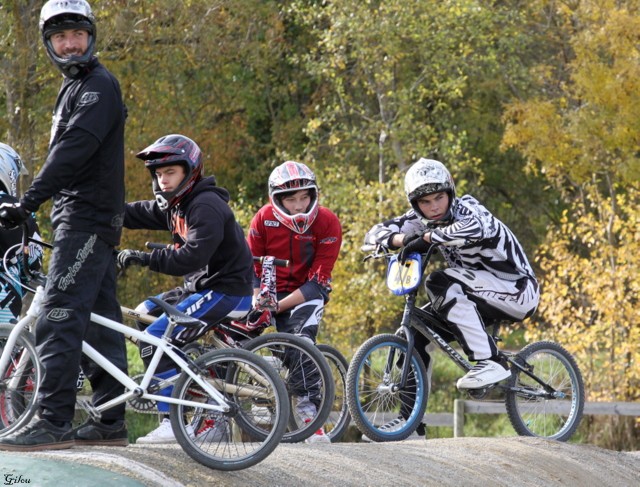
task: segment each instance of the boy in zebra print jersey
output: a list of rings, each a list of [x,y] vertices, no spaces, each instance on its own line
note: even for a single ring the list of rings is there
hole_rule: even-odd
[[[426,279],[425,286],[433,309],[448,325],[470,360],[478,363],[457,382],[458,389],[478,389],[501,381],[511,376],[507,364],[498,359],[495,342],[485,329],[485,323],[497,320],[519,321],[531,316],[536,309],[539,299],[539,288],[535,275],[519,242],[507,226],[493,215],[471,195],[457,197],[453,180],[447,168],[439,161],[421,158],[408,171],[405,177],[405,192],[412,209],[403,215],[376,225],[366,235],[364,242],[381,244],[391,249],[402,249],[402,254],[407,256],[411,252],[425,252],[431,243],[441,244],[438,248],[448,265],[448,269],[432,272]],[[429,368],[430,360],[423,343],[418,349]]]

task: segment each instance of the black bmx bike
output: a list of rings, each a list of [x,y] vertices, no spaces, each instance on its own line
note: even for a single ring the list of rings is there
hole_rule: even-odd
[[[396,294],[404,295],[405,305],[401,325],[395,334],[381,334],[370,338],[359,347],[349,366],[346,385],[347,400],[353,421],[360,431],[370,439],[379,442],[404,440],[422,423],[430,390],[430,379],[424,361],[415,349],[416,335],[420,334],[443,351],[445,355],[466,373],[473,366],[453,348],[455,339],[445,324],[431,308],[430,303],[422,307],[416,304],[418,289],[436,247],[432,245],[425,254],[412,253],[404,263],[382,246],[362,248],[370,252],[365,259],[385,259],[388,264],[387,285]],[[509,364],[511,376],[501,382],[479,389],[466,390],[472,399],[485,400],[492,390],[497,389],[503,394],[508,417],[517,434],[566,441],[573,435],[581,421],[585,399],[583,380],[578,366],[572,355],[560,344],[550,341],[539,341],[527,345],[518,352],[499,351],[499,355]],[[487,326],[498,343],[499,322]]]

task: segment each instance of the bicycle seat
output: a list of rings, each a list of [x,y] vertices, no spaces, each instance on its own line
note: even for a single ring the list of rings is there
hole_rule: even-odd
[[[207,326],[206,323],[198,319],[188,315],[180,311],[171,305],[155,297],[149,297],[148,299],[162,309],[169,319],[173,320],[177,324],[188,328],[203,327]]]

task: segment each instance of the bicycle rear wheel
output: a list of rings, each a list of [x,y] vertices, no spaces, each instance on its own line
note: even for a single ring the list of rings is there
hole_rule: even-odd
[[[349,366],[346,387],[347,399],[352,418],[358,429],[370,439],[377,442],[398,441],[405,439],[411,435],[422,421],[426,408],[429,393],[427,372],[424,363],[417,353],[412,353],[406,385],[401,391],[398,387],[401,381],[402,370],[405,362],[408,345],[406,340],[395,335],[384,334],[371,337],[358,349]]]
[[[18,338],[11,354],[11,359],[5,371],[0,371],[0,437],[6,436],[27,424],[37,411],[37,395],[42,374],[41,365],[37,357],[37,353],[32,335],[26,329]],[[0,354],[5,348],[8,337],[14,326],[7,324],[0,324]]]
[[[250,467],[265,459],[277,447],[285,430],[290,411],[286,389],[281,379],[271,366],[258,356],[241,349],[222,349],[205,353],[194,362],[204,374],[204,378],[224,396],[226,403],[231,409],[227,412],[217,412],[201,407],[172,404],[170,408],[171,425],[177,440],[186,453],[201,464],[214,469],[228,471],[238,470]],[[183,372],[174,387],[172,398],[197,402],[201,404],[218,404],[217,400],[207,394],[190,376]],[[268,403],[271,412],[269,424],[257,424],[258,418],[250,412],[256,403]],[[259,438],[247,431],[250,423],[260,428],[265,434]]]
[[[533,378],[513,367],[513,372],[506,395],[506,410],[511,423],[518,434],[524,436],[534,436],[564,441],[568,440],[578,427],[582,418],[584,405],[584,387],[581,373],[572,355],[560,345],[553,342],[543,341],[529,344],[516,354],[516,360],[520,359],[535,377],[553,389],[553,393],[549,394],[545,387]]]
[[[346,432],[349,426],[351,418],[346,400],[346,379],[348,367],[348,363],[344,356],[334,347],[326,344],[318,344],[317,347],[326,359],[331,369],[335,390],[334,401],[329,416],[323,426],[327,435],[332,442],[338,442]]]
[[[331,411],[335,392],[331,370],[328,363],[316,345],[309,340],[289,333],[280,333],[276,332],[259,336],[243,344],[243,348],[259,355],[266,359],[280,374],[284,381],[291,401],[291,413],[287,430],[283,435],[282,442],[291,443],[303,441],[315,433],[326,421]],[[313,404],[309,410],[309,403]]]

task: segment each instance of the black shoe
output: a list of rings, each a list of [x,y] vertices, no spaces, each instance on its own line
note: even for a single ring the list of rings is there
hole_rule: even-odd
[[[89,446],[128,446],[128,433],[124,419],[111,424],[106,424],[89,419],[88,421],[78,427],[74,431],[74,436],[76,445]]]
[[[75,443],[72,430],[70,424],[66,426],[57,426],[45,419],[35,417],[29,424],[7,437],[0,438],[0,450],[9,451],[23,451],[28,452],[32,451],[65,449],[72,448]]]

